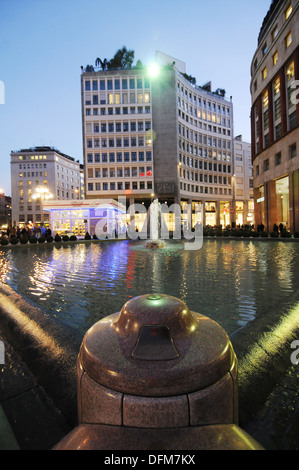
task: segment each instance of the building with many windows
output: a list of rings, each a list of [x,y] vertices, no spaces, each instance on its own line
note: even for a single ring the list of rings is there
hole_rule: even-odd
[[[52,147],[36,147],[11,152],[11,176],[12,198],[12,222],[13,226],[23,226],[31,222],[34,224],[40,224],[48,221],[47,214],[43,214],[43,204],[45,200],[49,198],[65,200],[75,200],[80,198],[80,164],[71,157]]]
[[[253,167],[254,177],[255,219],[256,224],[263,224],[268,231],[272,231],[274,224],[281,224],[291,231],[299,230],[299,101],[296,92],[296,80],[299,80],[299,4],[297,0],[274,0],[265,18],[258,37],[258,46],[253,58],[251,69],[251,85],[252,105],[251,116]]]
[[[234,142],[234,187],[236,203],[236,225],[254,225],[254,206],[253,183],[253,173],[252,160],[251,143],[244,142],[241,135],[235,137]]]
[[[160,68],[158,73],[154,78],[147,67],[134,67],[125,69],[111,70],[82,69],[81,79],[82,97],[83,145],[85,177],[85,195],[87,199],[126,197],[127,206],[136,202],[143,203],[147,208],[154,198],[169,206],[174,202],[183,205],[199,203],[203,206],[203,225],[228,225],[235,221],[233,194],[233,109],[232,100],[225,100],[225,90],[212,91],[211,82],[202,87],[195,85],[186,73],[185,63],[158,52],[156,58]]]
[[[2,193],[0,189],[0,228],[4,231],[8,228],[12,227],[11,226],[11,197],[4,194],[4,192]]]

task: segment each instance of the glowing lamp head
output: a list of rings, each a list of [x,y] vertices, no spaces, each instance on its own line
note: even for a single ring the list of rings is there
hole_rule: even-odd
[[[153,63],[149,65],[148,69],[149,75],[153,78],[157,77],[159,73],[160,69],[159,65],[157,63]]]

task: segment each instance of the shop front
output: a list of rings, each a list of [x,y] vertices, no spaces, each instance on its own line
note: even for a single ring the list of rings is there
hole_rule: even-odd
[[[289,176],[276,180],[275,184],[276,198],[276,223],[278,226],[282,223],[284,227],[289,228],[290,223],[289,216]]]
[[[126,208],[116,201],[112,200],[100,200],[64,201],[58,200],[44,204],[44,210],[50,212],[50,224],[53,236],[57,234],[61,236],[66,235],[70,236],[74,235],[79,238],[83,238],[87,232],[91,235],[103,236],[111,236],[114,231],[119,231],[122,227],[126,228]]]

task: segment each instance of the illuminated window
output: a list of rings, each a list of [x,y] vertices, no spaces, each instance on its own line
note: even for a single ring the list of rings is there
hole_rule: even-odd
[[[149,103],[150,101],[150,94],[149,92],[145,92],[144,97],[144,101],[145,103]]]
[[[268,96],[268,91],[265,91],[264,95],[263,96],[263,106],[264,108],[268,106],[269,101]]]
[[[274,95],[276,95],[280,93],[280,79],[279,77],[275,80],[274,85]]]
[[[267,76],[267,68],[265,67],[262,71],[262,79],[265,80]]]
[[[292,61],[287,68],[286,74],[287,72],[287,77],[288,81],[292,80],[293,77],[294,79],[294,72],[295,74],[294,67],[294,61]]]
[[[286,37],[286,47],[289,47],[291,45],[292,41],[292,33],[290,32]]]
[[[292,5],[289,5],[289,6],[286,11],[285,14],[285,19],[288,20],[288,19],[292,13]]]
[[[278,61],[278,53],[277,51],[273,54],[272,59],[273,57],[273,65],[277,65],[276,64]]]

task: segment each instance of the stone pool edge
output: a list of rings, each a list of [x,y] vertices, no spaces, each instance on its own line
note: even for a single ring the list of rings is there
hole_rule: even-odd
[[[22,297],[6,284],[0,283],[0,328],[11,345],[21,357],[39,382],[72,426],[77,425],[77,396],[76,363],[83,336],[71,328]],[[290,345],[293,340],[299,339],[299,328],[296,322],[292,322],[286,308],[286,312],[276,312],[276,316],[270,313],[259,319],[254,320],[230,336],[231,341],[238,359],[239,369],[239,411],[240,425],[245,426],[261,408],[274,388],[282,379],[291,365],[290,358],[291,352]],[[280,315],[284,318],[282,322],[283,341],[280,336],[279,321]]]
[[[6,284],[0,283],[0,328],[13,349],[17,352],[41,385],[67,419],[72,426],[77,425],[76,362],[82,340],[78,332],[67,326],[21,296]]]

